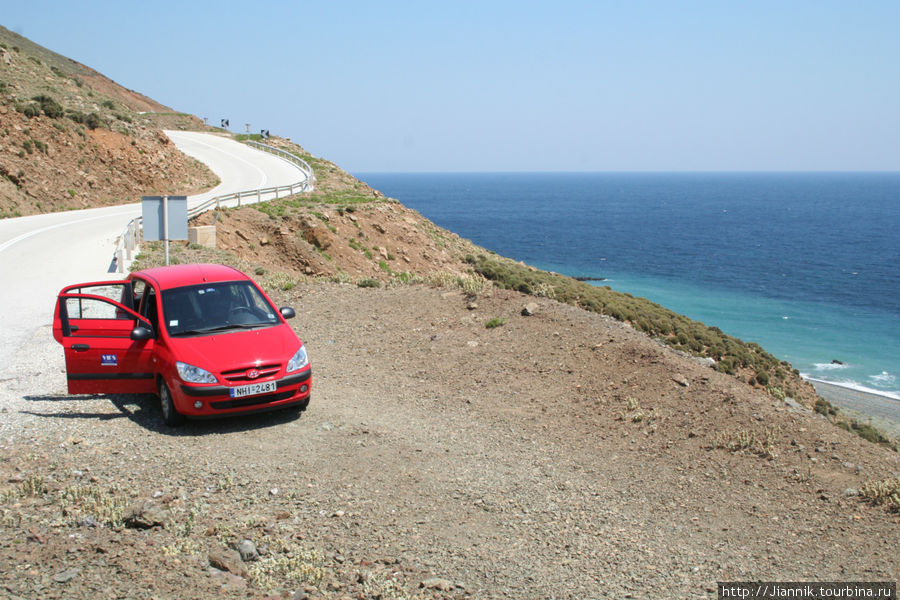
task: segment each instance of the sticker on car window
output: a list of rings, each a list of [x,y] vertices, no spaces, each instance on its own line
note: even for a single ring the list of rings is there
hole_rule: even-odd
[[[179,320],[175,319],[169,321],[169,326],[173,327],[177,327],[179,324]]]
[[[101,366],[117,366],[117,354],[101,354]]]
[[[275,319],[275,315],[271,313],[268,313],[267,316],[269,320],[273,320]]]

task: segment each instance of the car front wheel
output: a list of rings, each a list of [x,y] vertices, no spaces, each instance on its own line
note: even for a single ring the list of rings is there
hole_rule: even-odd
[[[160,379],[159,384],[159,394],[161,410],[165,424],[171,427],[175,427],[184,423],[185,417],[176,410],[170,391],[164,380]]]

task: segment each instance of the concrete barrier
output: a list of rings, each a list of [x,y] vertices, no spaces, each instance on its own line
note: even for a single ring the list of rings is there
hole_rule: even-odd
[[[198,245],[209,248],[216,248],[216,229],[215,225],[209,225],[207,226],[197,226],[189,227],[188,230],[189,243]]]

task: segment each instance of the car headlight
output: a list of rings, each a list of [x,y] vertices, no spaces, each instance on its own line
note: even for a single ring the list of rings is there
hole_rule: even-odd
[[[301,346],[287,364],[286,372],[291,372],[296,371],[308,365],[309,363],[308,356],[304,346]]]
[[[217,381],[215,376],[211,373],[201,368],[185,363],[179,361],[175,364],[180,377],[183,381],[193,383],[214,383]]]

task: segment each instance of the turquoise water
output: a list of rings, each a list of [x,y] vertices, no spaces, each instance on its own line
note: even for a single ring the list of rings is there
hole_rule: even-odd
[[[885,335],[886,314],[812,302],[776,300],[759,296],[750,296],[729,291],[695,287],[685,283],[609,273],[609,280],[599,283],[634,295],[653,299],[674,311],[707,323],[744,340],[757,342],[780,359],[789,361],[803,376],[893,396],[900,399],[896,377],[897,359],[900,354],[900,339],[895,335]]]
[[[359,178],[446,228],[500,254],[541,268],[573,276],[605,278],[600,284],[646,298],[747,341],[754,341],[810,377],[900,398],[900,206],[900,173],[540,174],[462,174],[360,174]]]

